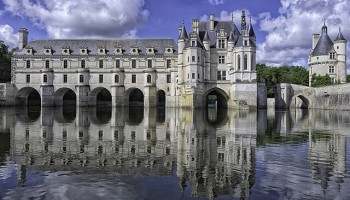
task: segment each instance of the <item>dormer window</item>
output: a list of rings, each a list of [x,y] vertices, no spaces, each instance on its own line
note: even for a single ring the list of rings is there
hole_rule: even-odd
[[[51,47],[44,47],[44,54],[47,55],[51,55],[52,54],[52,50]]]
[[[33,53],[33,49],[29,47],[30,48],[26,48],[25,50],[25,54],[28,55],[32,55]]]
[[[131,47],[130,52],[131,54],[135,54],[134,55],[139,53],[138,48],[139,47]]]
[[[80,47],[80,54],[83,55],[88,55],[88,48],[86,47]]]
[[[168,54],[173,54],[174,52],[172,47],[169,47],[165,49],[165,53]]]
[[[244,46],[248,46],[248,40],[244,40]]]
[[[335,52],[330,52],[330,59],[335,59],[335,54],[336,56]]]
[[[99,47],[98,50],[98,54],[103,55],[107,54],[106,53],[106,51],[105,47]]]
[[[65,55],[70,55],[70,48],[68,47],[62,47],[62,54]]]
[[[224,39],[219,39],[218,42],[218,48],[225,48],[226,44],[225,46],[226,42]]]
[[[154,47],[147,47],[146,52],[147,50],[147,54],[154,54],[155,52]]]
[[[192,47],[196,47],[196,42],[197,41],[193,40],[191,42],[192,46],[191,44]]]
[[[115,50],[115,54],[119,55],[123,54],[123,52],[122,48],[118,47],[116,47]]]

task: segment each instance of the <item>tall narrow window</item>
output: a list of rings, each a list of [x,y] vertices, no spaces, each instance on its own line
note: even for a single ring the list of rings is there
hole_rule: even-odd
[[[132,75],[132,83],[136,83],[136,75]]]
[[[152,60],[148,60],[148,68],[152,68]]]
[[[195,79],[195,73],[192,73],[192,79]]]
[[[49,60],[46,60],[45,63],[45,68],[49,68],[50,67],[49,63],[50,65]]]
[[[237,58],[237,62],[238,70],[241,70],[241,62],[240,55],[238,55]]]
[[[226,80],[226,71],[222,71],[222,80]]]
[[[84,83],[84,76],[82,75],[81,74],[79,78],[80,82],[80,83]]]
[[[26,68],[30,68],[31,67],[31,63],[30,60],[27,60],[26,63]]]
[[[171,83],[171,75],[167,75],[167,83]]]
[[[217,71],[217,80],[221,80],[221,71]]]
[[[26,83],[30,83],[30,75],[26,75]]]
[[[132,68],[136,68],[136,60],[132,60]]]
[[[64,74],[63,77],[63,83],[67,83],[67,74]]]
[[[47,75],[45,73],[43,76],[43,82],[46,83],[47,83]]]
[[[151,76],[152,75],[147,75],[147,83],[151,83],[152,80],[150,79],[152,79]]]
[[[194,41],[192,41],[192,47],[195,47],[196,46],[196,42]]]
[[[195,62],[195,56],[192,56],[192,62]]]
[[[218,41],[218,48],[225,48],[225,40],[222,40],[222,39]]]
[[[225,57],[226,56],[222,55],[220,56],[219,57],[219,64],[224,64],[225,62]]]
[[[115,75],[115,83],[119,83],[119,75]]]
[[[103,68],[103,60],[99,60],[99,68]]]
[[[65,60],[63,62],[63,68],[67,68],[68,66],[68,62],[69,61]]]
[[[103,83],[103,75],[99,75],[99,83]]]
[[[171,60],[170,59],[166,61],[166,64],[167,68],[171,68]]]
[[[120,60],[116,60],[116,68],[120,68]]]
[[[81,68],[85,68],[85,60],[81,60]]]
[[[247,55],[244,55],[244,70],[247,70],[248,68],[248,62]]]

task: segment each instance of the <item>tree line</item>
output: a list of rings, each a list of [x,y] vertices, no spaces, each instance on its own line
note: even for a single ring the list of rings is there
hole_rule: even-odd
[[[13,52],[17,50],[17,48],[12,49],[10,52],[9,47],[9,46],[4,43],[4,42],[0,40],[0,83],[6,83],[11,81],[11,57],[13,53]]]

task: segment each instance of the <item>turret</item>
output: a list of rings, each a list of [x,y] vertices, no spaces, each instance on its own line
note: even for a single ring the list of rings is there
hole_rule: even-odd
[[[344,37],[342,33],[340,28],[339,27],[339,32],[334,42],[334,48],[336,52],[338,55],[338,60],[343,61],[344,63],[345,59],[346,51],[347,41]]]
[[[250,19],[248,34],[251,39],[255,44],[256,42],[256,36],[252,25],[251,18]]]
[[[18,47],[20,50],[24,48],[27,44],[28,40],[28,36],[29,32],[28,33],[27,29],[23,28],[20,28],[18,32],[19,36],[19,45]]]

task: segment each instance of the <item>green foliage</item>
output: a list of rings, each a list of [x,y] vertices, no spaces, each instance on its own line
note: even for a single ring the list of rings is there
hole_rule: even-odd
[[[311,86],[313,87],[317,87],[331,85],[332,83],[330,76],[327,74],[324,76],[322,76],[314,74],[312,76],[311,82]]]
[[[9,48],[8,46],[4,44],[4,42],[0,40],[0,82],[3,83],[10,82],[11,80],[11,58],[13,51],[9,52],[8,49]]]
[[[300,66],[289,66],[273,67],[267,66],[264,64],[257,64],[257,81],[260,82],[265,83],[268,88],[268,97],[273,97],[274,95],[274,87],[276,84],[283,83],[288,83],[308,86],[309,82],[309,77],[308,70]]]

